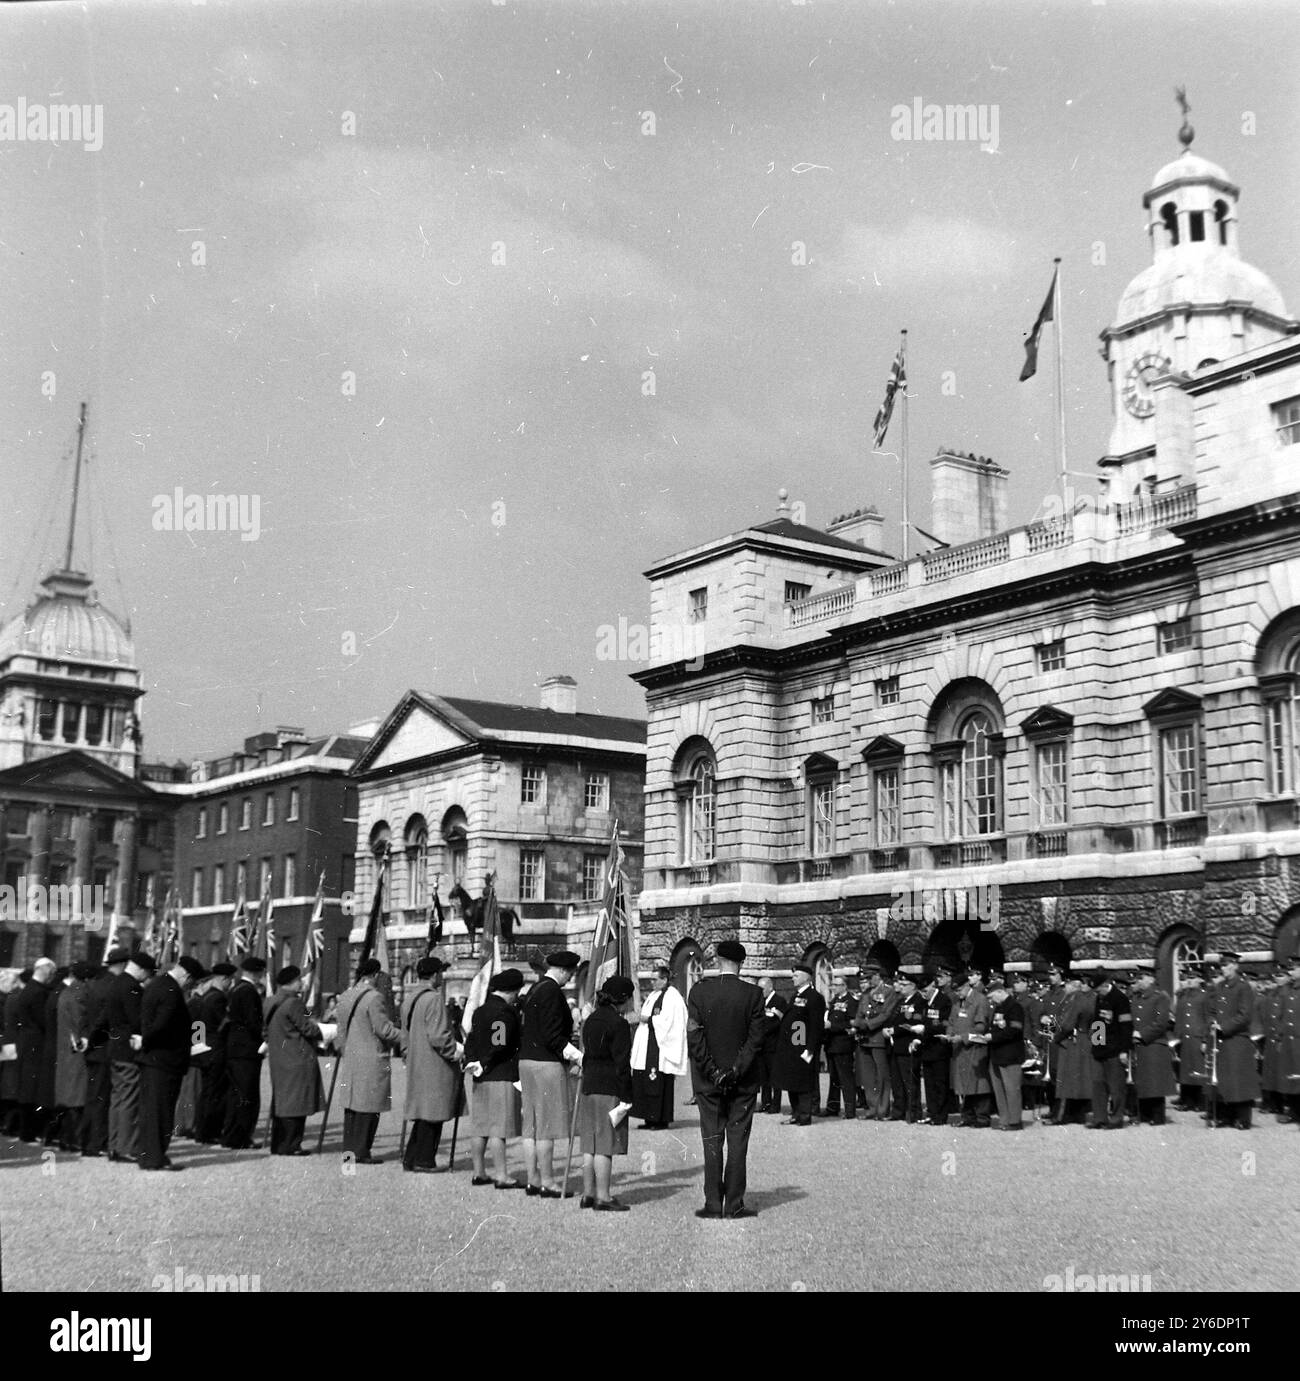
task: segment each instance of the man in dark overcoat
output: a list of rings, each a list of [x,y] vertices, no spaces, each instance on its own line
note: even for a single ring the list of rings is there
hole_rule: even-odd
[[[1166,1121],[1166,1098],[1177,1092],[1168,1037],[1173,1025],[1172,1004],[1170,996],[1156,985],[1154,971],[1141,969],[1134,980],[1130,996],[1133,1024],[1133,1080],[1140,1122],[1163,1126]]]
[[[406,1069],[405,1114],[409,1127],[403,1162],[404,1171],[433,1173],[443,1124],[457,1116],[462,1090],[460,1063],[463,1051],[448,1011],[442,979],[445,963],[434,955],[419,960],[415,973],[419,982],[404,998],[401,1016],[402,1046]]]
[[[323,1108],[323,1090],[317,1053],[321,1029],[307,1011],[301,995],[301,971],[295,966],[287,966],[276,975],[276,992],[269,1007],[266,1024],[267,1057],[270,1071],[272,1127],[270,1154],[285,1156],[305,1156],[311,1153],[302,1146],[307,1118]]]
[[[774,1062],[774,1075],[777,1085],[788,1092],[792,1116],[783,1120],[782,1125],[810,1126],[812,1121],[812,1107],[819,1090],[819,1062],[825,1026],[826,1002],[813,985],[813,970],[807,963],[798,963],[792,970],[795,989],[781,1023]]]
[[[1260,1081],[1254,1044],[1251,1038],[1255,999],[1252,987],[1240,974],[1240,954],[1226,949],[1220,953],[1221,975],[1210,993],[1208,1017],[1218,1046],[1214,1097],[1223,1120],[1240,1131],[1251,1129],[1253,1104],[1260,1092]]]
[[[176,1103],[189,1060],[191,1041],[191,1022],[183,993],[191,982],[203,973],[202,965],[191,956],[180,956],[170,968],[144,987],[141,1003],[141,1044],[138,1059],[140,1074],[140,1139],[139,1168],[146,1171],[178,1171],[184,1168],[173,1164],[167,1153],[174,1128]]]

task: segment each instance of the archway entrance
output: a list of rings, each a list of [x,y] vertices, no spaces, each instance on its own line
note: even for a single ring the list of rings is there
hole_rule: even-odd
[[[669,965],[672,982],[684,999],[688,997],[691,988],[704,972],[704,954],[701,946],[693,938],[685,938],[674,948]]]
[[[833,978],[833,963],[829,949],[824,943],[818,942],[808,948],[802,958],[802,962],[809,965],[813,970],[813,983],[815,988],[828,1004],[831,997]]]
[[[1199,967],[1204,955],[1204,943],[1200,934],[1189,927],[1183,925],[1168,932],[1158,942],[1155,953],[1157,984],[1167,992],[1176,996],[1189,973],[1201,973]]]
[[[1030,953],[1034,973],[1040,976],[1044,975],[1049,966],[1059,965],[1068,970],[1072,957],[1072,949],[1067,937],[1056,931],[1044,931],[1039,934],[1030,947]]]

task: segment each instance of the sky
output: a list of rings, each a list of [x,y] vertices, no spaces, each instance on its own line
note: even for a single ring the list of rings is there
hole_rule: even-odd
[[[97,2],[4,6],[0,101],[102,106],[102,147],[0,139],[0,617],[19,612],[61,552],[79,402],[89,403],[87,486],[77,546],[107,605],[129,615],[147,691],[142,712],[148,758],[214,755],[277,723],[324,732],[388,712],[407,687],[532,704],[546,675],[574,675],[583,710],[643,714],[635,663],[601,659],[602,627],[648,622],[647,568],[655,559],[774,516],[782,486],[814,525],[874,502],[897,534],[901,465],[872,451],[871,425],[902,328],[909,330],[911,515],[926,526],[930,459],[942,445],[991,456],[1011,471],[1010,522],[1029,521],[1055,488],[1052,351],[1035,380],[1018,383],[1023,345],[1060,255],[1069,464],[1090,475],[1108,440],[1110,400],[1097,342],[1129,280],[1150,262],[1141,199],[1156,169],[1179,153],[1174,86],[1186,84],[1198,151],[1242,185],[1240,248],[1300,310],[1300,241],[1295,222],[1300,116],[1294,99],[1300,13],[1292,3],[779,2],[519,4],[312,0],[184,4]],[[229,531],[161,531],[154,522],[176,489],[257,500],[257,540]],[[996,112],[997,143],[898,140],[894,108],[917,100]]]

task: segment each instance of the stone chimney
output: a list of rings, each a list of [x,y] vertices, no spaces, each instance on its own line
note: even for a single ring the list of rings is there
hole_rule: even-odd
[[[569,715],[576,714],[576,680],[566,675],[557,675],[548,678],[542,682],[540,689],[540,699],[542,708]]]
[[[932,509],[931,526],[933,535],[949,545],[957,545],[991,536],[1006,529],[1007,490],[1006,483],[1009,473],[989,459],[950,449],[941,449],[932,462]]]
[[[883,532],[884,519],[873,504],[836,517],[827,527],[828,534],[853,542],[862,547],[879,552],[885,552]]]

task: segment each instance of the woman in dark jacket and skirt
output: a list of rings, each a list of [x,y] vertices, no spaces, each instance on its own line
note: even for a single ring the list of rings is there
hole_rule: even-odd
[[[625,1211],[629,1208],[611,1195],[612,1156],[628,1154],[628,1114],[632,1102],[633,1086],[631,1066],[632,1034],[623,1014],[636,990],[632,980],[618,976],[608,979],[597,994],[597,1005],[583,1027],[583,1054],[581,1091],[578,1107],[578,1128],[583,1156],[583,1192],[579,1207],[605,1211]]]

